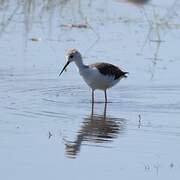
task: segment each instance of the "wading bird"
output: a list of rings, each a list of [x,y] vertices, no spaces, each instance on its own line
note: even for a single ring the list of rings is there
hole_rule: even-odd
[[[103,90],[105,95],[105,103],[107,103],[107,95],[106,90],[112,87],[119,82],[122,78],[126,78],[127,76],[125,75],[129,73],[127,72],[125,72],[116,66],[112,64],[101,62],[93,64],[87,65],[84,64],[83,61],[81,54],[75,49],[69,49],[66,56],[67,60],[67,62],[62,70],[59,75],[60,76],[66,68],[71,62],[75,62],[75,63],[79,70],[80,75],[82,76],[84,80],[87,84],[92,90],[92,103],[94,103],[94,92],[96,89]]]

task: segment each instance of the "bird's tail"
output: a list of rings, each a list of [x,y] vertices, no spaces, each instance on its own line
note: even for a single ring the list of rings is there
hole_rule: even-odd
[[[130,73],[128,72],[124,72],[124,76],[123,74],[124,78],[125,78],[129,77],[126,75]]]

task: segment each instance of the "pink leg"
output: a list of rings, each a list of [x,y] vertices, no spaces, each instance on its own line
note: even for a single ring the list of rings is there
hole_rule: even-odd
[[[107,103],[107,95],[106,90],[104,91],[105,95],[105,103]]]
[[[92,103],[94,103],[94,90],[92,90]]]

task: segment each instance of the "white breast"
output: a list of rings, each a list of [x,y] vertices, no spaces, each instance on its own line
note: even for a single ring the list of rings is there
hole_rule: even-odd
[[[99,89],[104,90],[109,88],[116,84],[121,79],[118,79],[114,80],[114,76],[105,75],[101,74],[95,67],[93,68],[85,68],[80,70],[80,74],[88,85],[89,87],[95,90],[95,89]]]

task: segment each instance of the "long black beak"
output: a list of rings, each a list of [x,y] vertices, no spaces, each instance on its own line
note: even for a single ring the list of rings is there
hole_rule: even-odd
[[[67,62],[63,68],[59,75],[60,76],[69,64],[70,62],[71,61],[67,61]]]

